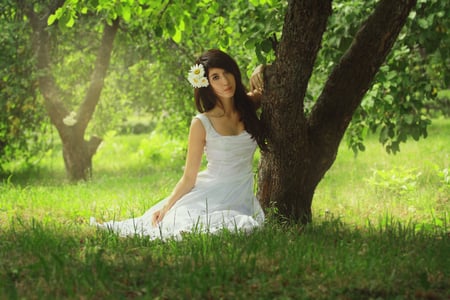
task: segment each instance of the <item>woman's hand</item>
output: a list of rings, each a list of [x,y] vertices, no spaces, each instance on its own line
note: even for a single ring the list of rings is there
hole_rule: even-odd
[[[264,80],[263,78],[265,65],[260,65],[255,68],[250,78],[250,91],[248,95],[252,100],[255,104],[257,109],[260,107],[261,101],[262,96],[264,88]]]
[[[152,225],[155,227],[162,221],[164,217],[167,212],[167,210],[164,206],[162,209],[156,211],[152,216]]]
[[[247,94],[250,98],[254,104],[256,109],[258,109],[261,105],[261,103],[262,93],[256,90],[252,92],[248,92]]]
[[[261,95],[264,89],[264,80],[263,78],[265,66],[264,65],[260,65],[255,68],[250,78],[250,91],[254,94],[259,93]]]

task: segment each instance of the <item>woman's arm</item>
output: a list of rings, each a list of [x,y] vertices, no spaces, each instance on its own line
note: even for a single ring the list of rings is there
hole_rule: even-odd
[[[191,191],[195,184],[200,167],[205,144],[206,132],[200,120],[195,117],[191,123],[188,141],[188,149],[184,172],[182,177],[176,185],[168,200],[167,204],[161,209],[153,213],[152,222],[155,227],[164,217],[167,212],[182,196]]]

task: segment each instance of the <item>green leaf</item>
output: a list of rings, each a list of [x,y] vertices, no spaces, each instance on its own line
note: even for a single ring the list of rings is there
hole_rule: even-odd
[[[157,25],[158,26],[155,26],[154,30],[156,37],[160,38],[161,36],[162,38],[163,30],[161,27],[162,26]]]
[[[50,15],[47,21],[48,26],[49,25],[52,25],[56,20],[57,19],[55,14],[51,14],[53,15]]]
[[[404,118],[406,124],[411,125],[413,124],[414,118],[412,115],[406,115]]]
[[[178,29],[176,29],[175,33],[172,37],[172,38],[176,43],[180,43],[182,36],[182,31]]]
[[[66,23],[65,25],[67,26],[65,27],[72,28],[75,22],[75,18],[72,16],[70,16],[70,17]]]
[[[125,22],[129,22],[131,18],[131,11],[129,6],[121,6],[121,8],[122,18],[123,18]]]
[[[430,25],[427,20],[427,19],[422,18],[418,20],[418,23],[421,28],[426,29],[430,26]]]
[[[262,50],[265,52],[270,52],[272,49],[272,43],[270,39],[266,39],[262,41],[260,45]]]
[[[415,141],[418,141],[420,137],[421,133],[420,128],[416,127],[413,127],[411,133],[411,135]]]
[[[388,130],[387,126],[383,126],[383,127],[380,132],[379,139],[379,141],[383,144],[385,144],[387,142],[388,138]]]

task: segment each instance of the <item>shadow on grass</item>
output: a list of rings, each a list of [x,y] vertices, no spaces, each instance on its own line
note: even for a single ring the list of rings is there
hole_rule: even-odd
[[[32,186],[36,187],[43,186],[59,186],[67,184],[71,185],[82,184],[91,182],[96,183],[101,183],[106,181],[113,182],[121,182],[125,180],[130,180],[148,177],[157,177],[161,176],[161,173],[175,172],[174,168],[168,169],[163,172],[159,169],[147,164],[145,167],[141,166],[129,166],[125,168],[117,169],[104,167],[94,171],[91,178],[86,181],[74,182],[70,182],[63,167],[59,168],[50,168],[45,166],[31,167],[19,170],[11,174],[4,174],[0,176],[0,184],[18,186]]]
[[[450,263],[449,258],[450,248],[448,228],[419,229],[417,225],[392,222],[361,228],[351,227],[335,219],[319,220],[308,226],[269,224],[251,234],[224,232],[217,235],[187,234],[182,241],[152,241],[139,237],[121,238],[114,234],[91,227],[17,220],[2,228],[0,249],[0,298],[78,298],[100,299],[147,298],[159,297],[163,299],[215,299],[219,298],[234,299],[254,298],[265,299],[287,298],[298,299],[410,299],[414,298],[433,299],[447,299],[450,295]]]

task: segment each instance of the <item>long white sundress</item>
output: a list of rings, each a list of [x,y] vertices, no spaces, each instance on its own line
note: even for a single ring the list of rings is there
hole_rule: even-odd
[[[196,183],[193,189],[178,200],[156,227],[152,226],[152,216],[154,212],[162,208],[167,202],[168,198],[161,201],[152,207],[140,217],[119,221],[111,221],[101,224],[92,221],[94,225],[111,230],[122,236],[137,235],[146,236],[152,239],[164,239],[171,238],[180,239],[183,233],[196,232],[202,232],[215,233],[223,229],[234,231],[249,231],[261,225],[264,221],[264,213],[253,192],[253,158],[257,145],[248,132],[244,131],[239,135],[225,136],[218,134],[207,117],[203,114],[199,114],[195,117],[200,119],[206,131],[206,141],[205,150],[207,162],[206,170],[199,172]]]

